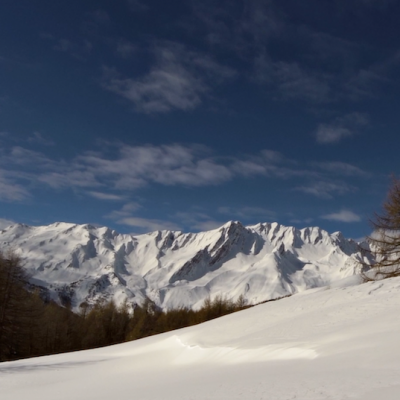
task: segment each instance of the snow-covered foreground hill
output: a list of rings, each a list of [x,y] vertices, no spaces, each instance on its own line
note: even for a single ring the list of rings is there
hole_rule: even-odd
[[[206,232],[190,233],[159,231],[137,236],[123,235],[105,227],[100,228],[89,225],[80,225],[57,223],[47,226],[33,227],[17,224],[0,231],[0,242],[3,250],[12,247],[21,257],[30,274],[32,283],[45,289],[50,297],[59,302],[68,301],[76,311],[82,302],[92,304],[100,299],[114,299],[118,304],[127,299],[129,303],[142,303],[145,298],[149,298],[162,308],[190,307],[199,308],[208,296],[224,295],[235,301],[241,294],[251,304],[299,292],[306,289],[325,285],[354,273],[360,253],[356,243],[343,237],[339,232],[330,234],[319,228],[305,228],[300,230],[275,223],[266,223],[245,227],[238,222],[229,222],[220,228]]]
[[[132,400],[186,400],[229,399],[286,400],[290,399],[313,400],[331,399],[396,400],[400,399],[400,316],[400,277],[373,283],[344,287],[358,278],[352,276],[345,284],[309,290],[284,299],[268,303],[199,325],[136,341],[106,348],[0,364],[0,391],[2,400],[69,400],[73,399],[98,400],[105,399]]]

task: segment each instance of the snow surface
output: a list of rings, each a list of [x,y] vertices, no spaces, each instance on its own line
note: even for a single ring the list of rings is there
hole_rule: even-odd
[[[358,277],[354,276],[329,287],[308,290],[285,299],[267,303],[199,325],[128,343],[92,350],[4,363],[0,364],[0,400],[109,399],[168,400],[245,399],[286,400],[290,399],[313,400],[331,399],[396,400],[400,399],[400,316],[400,277],[358,285]]]
[[[275,223],[266,223],[245,227],[239,222],[231,221],[217,229],[206,232],[190,233],[159,231],[137,236],[119,234],[109,228],[63,223],[34,227],[18,224],[0,231],[0,241],[3,250],[8,247],[14,248],[21,257],[31,277],[31,283],[44,289],[52,299],[59,302],[68,299],[76,312],[83,301],[92,304],[102,299],[114,299],[118,304],[126,300],[130,303],[142,303],[146,296],[163,309],[182,307],[200,308],[206,298],[224,295],[235,301],[242,294],[249,305],[324,285],[354,274],[360,254],[358,246],[354,241],[345,239],[339,232],[331,234],[317,227],[305,228],[300,230]]]

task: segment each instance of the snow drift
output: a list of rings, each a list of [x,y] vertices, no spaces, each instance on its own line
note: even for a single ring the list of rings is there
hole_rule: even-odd
[[[335,283],[336,287],[312,289],[281,300],[264,304],[199,325],[111,347],[0,364],[1,400],[66,400],[75,399],[96,400],[114,398],[121,400],[129,399],[154,400],[218,400],[229,399],[286,400],[291,399],[314,400],[343,399],[366,400],[398,400],[400,391],[400,350],[398,343],[400,332],[400,277],[353,286],[357,281],[357,275]]]

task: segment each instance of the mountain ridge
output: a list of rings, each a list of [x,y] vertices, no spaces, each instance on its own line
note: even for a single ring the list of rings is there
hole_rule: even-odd
[[[241,295],[251,304],[295,293],[309,288],[327,285],[334,281],[355,274],[361,256],[357,243],[338,232],[331,234],[317,227],[299,229],[274,222],[245,226],[238,221],[230,221],[216,229],[197,233],[184,233],[180,231],[156,231],[139,235],[120,234],[111,228],[58,222],[45,226],[12,225],[0,231],[0,241],[4,250],[10,246],[17,252],[29,274],[31,284],[40,288],[51,299],[60,303],[69,303],[74,311],[78,311],[81,304],[113,299],[118,305],[127,300],[129,306],[141,304],[148,298],[163,309],[182,307],[199,308],[206,298],[221,295],[234,300]]]

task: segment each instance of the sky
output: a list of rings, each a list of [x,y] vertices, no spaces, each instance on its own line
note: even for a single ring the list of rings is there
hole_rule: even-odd
[[[106,225],[122,233],[136,234],[162,229],[196,232],[215,228],[230,220],[237,220],[247,225],[263,222],[276,222],[297,227],[318,226],[330,232],[341,231],[345,236],[357,239],[370,233],[373,214],[380,211],[393,175],[399,173],[400,69],[399,23],[400,3],[393,0],[312,0],[301,2],[295,0],[197,1],[126,0],[60,1],[2,0],[0,7],[0,228],[14,222],[43,226],[57,221]]]

